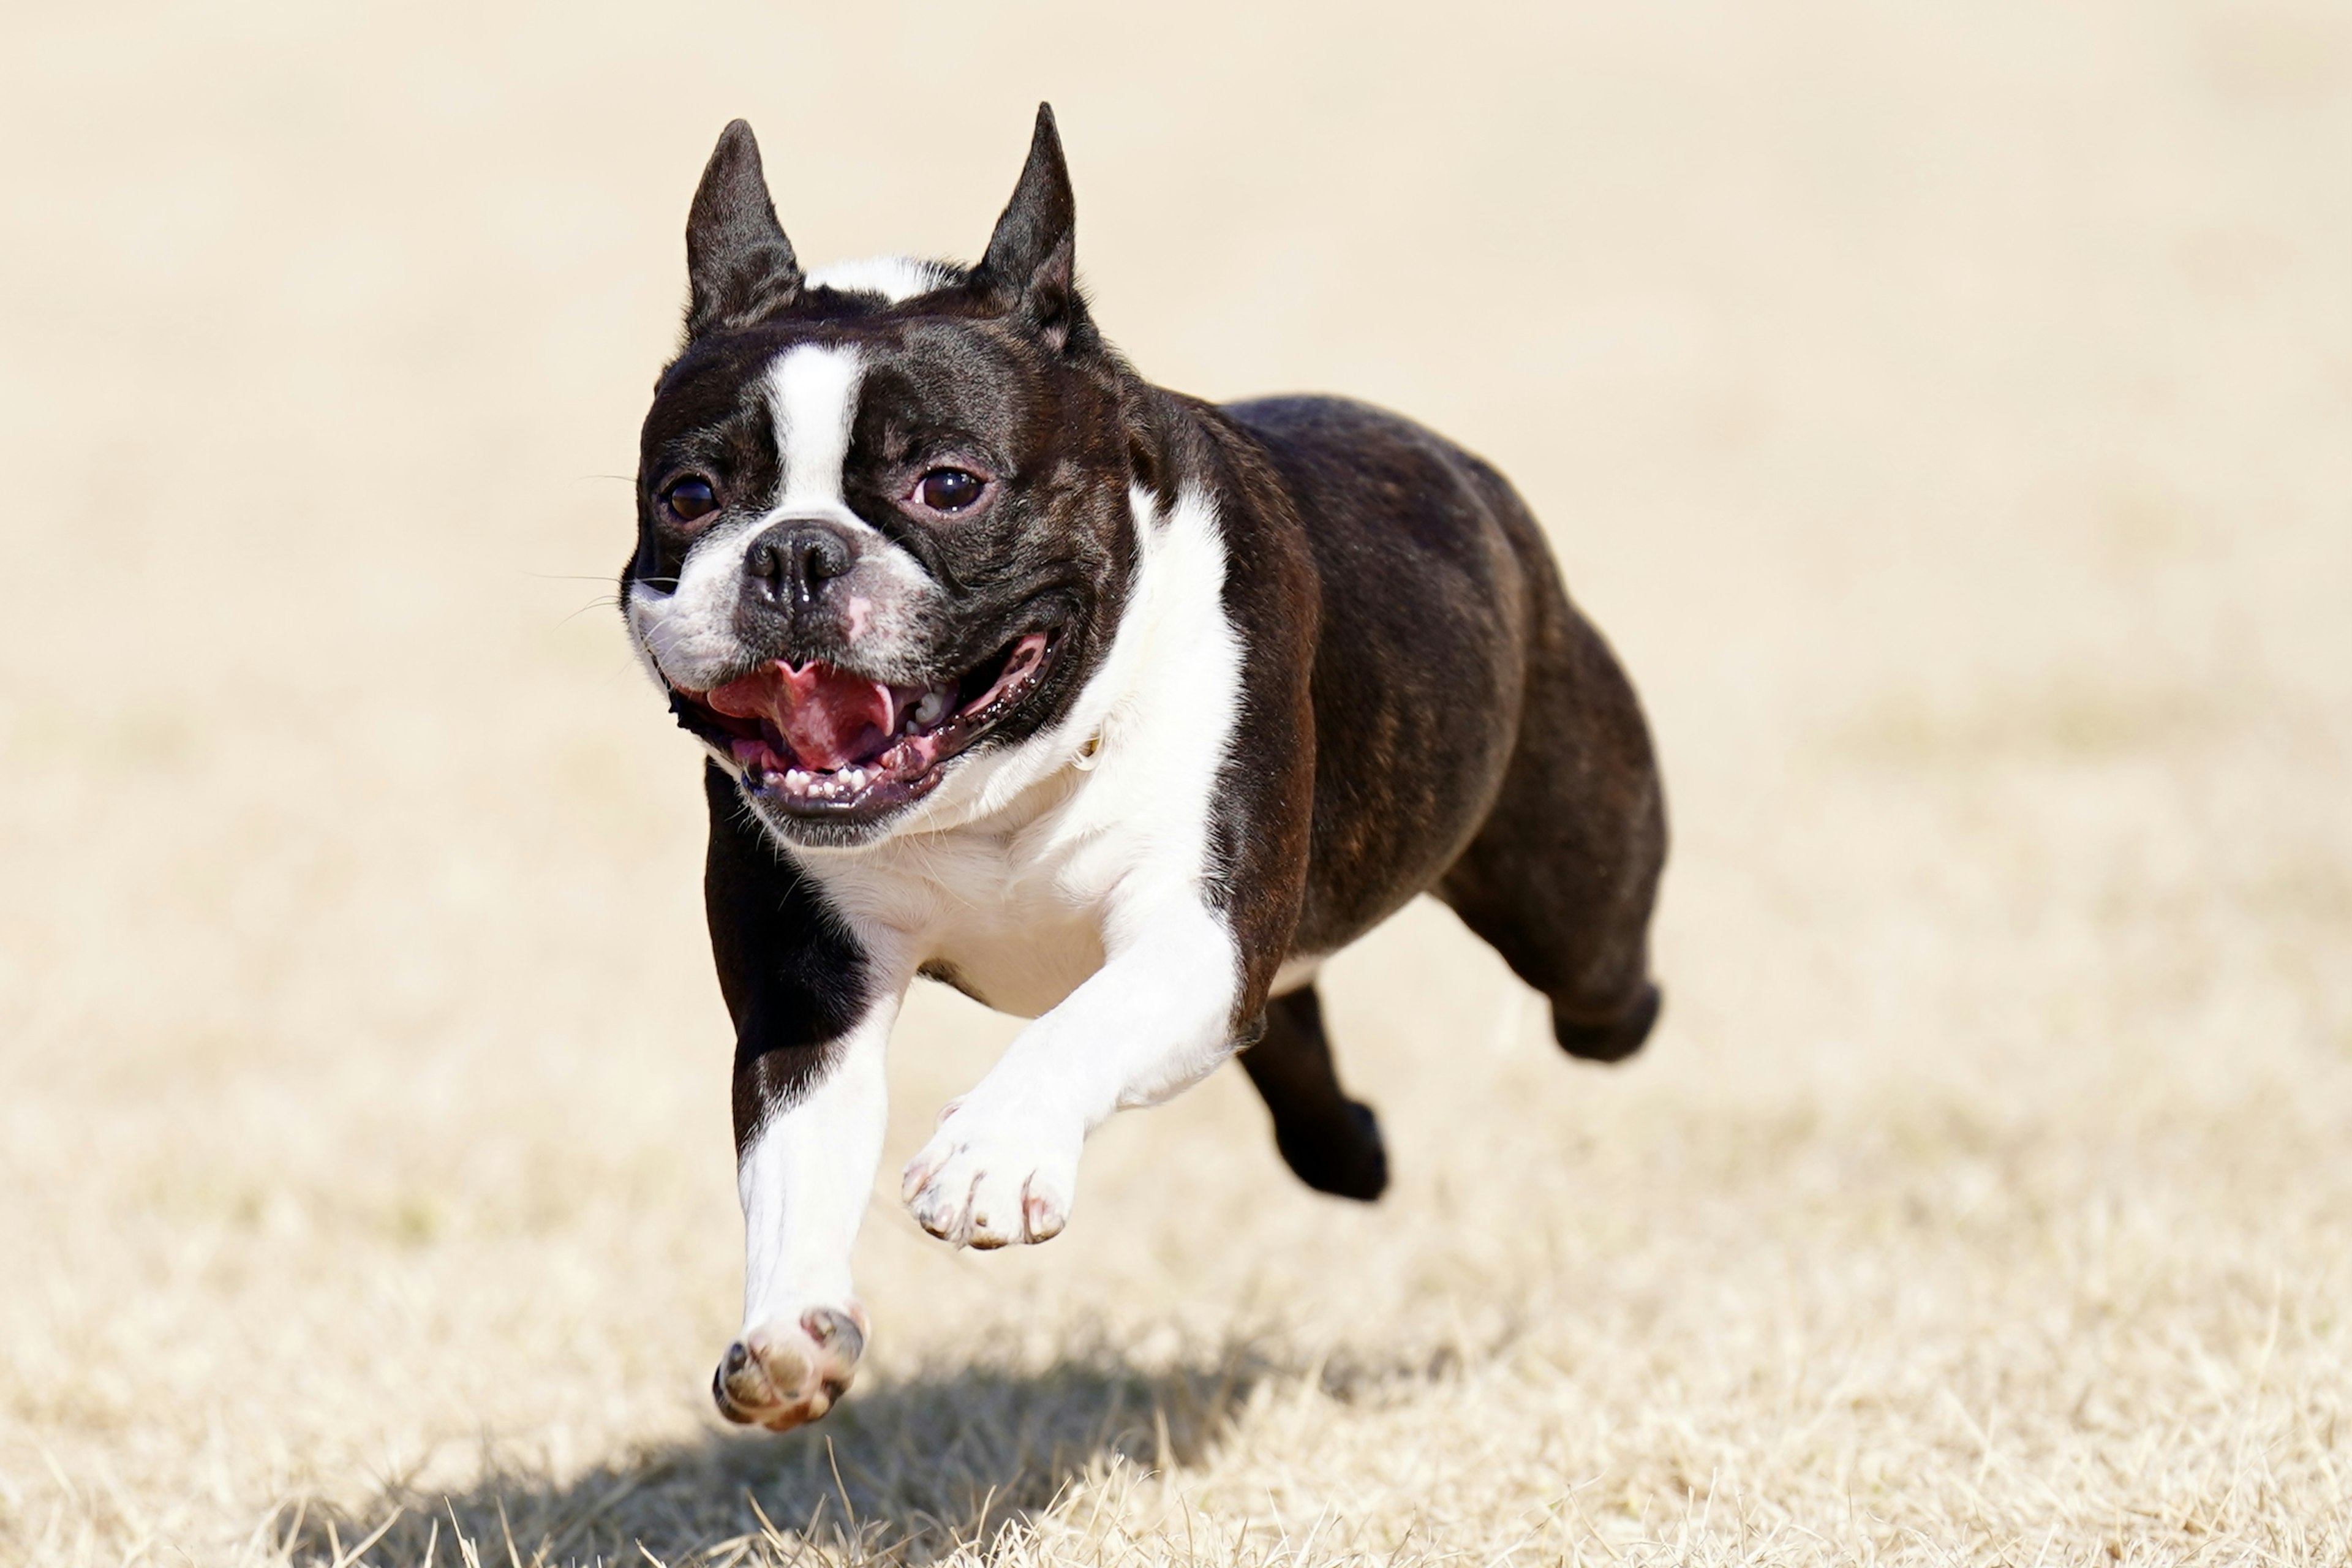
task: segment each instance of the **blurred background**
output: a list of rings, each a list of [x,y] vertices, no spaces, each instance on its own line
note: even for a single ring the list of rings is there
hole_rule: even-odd
[[[2040,1543],[2065,1561],[2342,1556],[2352,1355],[2352,14],[2300,2],[1868,5],[1774,5],[18,6],[0,21],[0,525],[14,570],[0,655],[0,1556],[37,1562],[335,1555],[405,1505],[383,1552],[422,1558],[425,1524],[567,1554],[769,1550],[748,1496],[793,1540],[822,1500],[924,1553],[986,1534],[1000,1552],[1157,1551],[1202,1521],[1198,1555],[1636,1551],[1679,1538],[1695,1561],[1985,1559]],[[860,1252],[876,1347],[851,1405],[808,1438],[718,1437],[705,1384],[738,1305],[726,1028],[700,928],[698,761],[634,666],[609,595],[631,537],[635,427],[678,327],[685,205],[719,128],[748,116],[804,263],[889,252],[974,257],[1012,186],[1038,100],[1055,103],[1078,190],[1078,261],[1104,329],[1153,380],[1200,395],[1343,391],[1418,416],[1498,462],[1547,520],[1574,593],[1627,660],[1661,740],[1676,837],[1658,929],[1667,1022],[1643,1058],[1606,1071],[1561,1058],[1529,997],[1442,911],[1417,906],[1333,967],[1325,991],[1345,1072],[1386,1117],[1398,1185],[1364,1211],[1292,1184],[1237,1073],[1097,1137],[1068,1235],[1017,1256],[949,1255],[898,1212],[894,1173],[1014,1026],[927,987],[899,1029],[884,1185]]]

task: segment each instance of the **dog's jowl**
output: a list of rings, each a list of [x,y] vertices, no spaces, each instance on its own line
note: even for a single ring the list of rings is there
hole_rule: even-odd
[[[1312,982],[1318,963],[1424,890],[1441,899],[1550,1002],[1558,1040],[1572,1055],[1614,1060],[1641,1046],[1659,1009],[1645,943],[1665,831],[1651,744],[1633,690],[1600,637],[1569,603],[1538,525],[1507,481],[1479,459],[1402,418],[1341,399],[1294,396],[1215,407],[1143,382],[1103,339],[1074,282],[1074,199],[1051,114],[1041,110],[1026,167],[977,266],[890,260],[804,272],[775,216],[749,127],[723,133],[691,205],[687,346],[662,374],[642,436],[637,548],[622,578],[628,626],[678,721],[707,750],[707,910],[719,981],[737,1031],[733,1103],[747,1238],[744,1326],[714,1380],[726,1415],[781,1430],[823,1415],[849,1384],[866,1333],[848,1261],[883,1143],[885,1046],[904,991],[921,975],[1033,1020],[906,1168],[903,1199],[931,1235],[975,1248],[1047,1240],[1071,1215],[1086,1135],[1117,1110],[1161,1101],[1240,1053],[1291,1169],[1318,1190],[1369,1201],[1388,1174],[1377,1122],[1337,1079]]]

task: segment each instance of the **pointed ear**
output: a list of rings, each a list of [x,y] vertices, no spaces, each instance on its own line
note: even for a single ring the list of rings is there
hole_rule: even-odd
[[[1027,160],[1012,199],[997,223],[976,279],[996,295],[1003,309],[1023,320],[1056,352],[1087,331],[1083,304],[1076,289],[1074,268],[1074,195],[1050,105],[1041,103]]]
[[[690,293],[686,327],[689,342],[712,331],[751,324],[791,299],[800,289],[803,278],[791,243],[780,226],[766,185],[757,142],[748,123],[739,118],[723,131],[695,194],[688,222],[687,243]]]

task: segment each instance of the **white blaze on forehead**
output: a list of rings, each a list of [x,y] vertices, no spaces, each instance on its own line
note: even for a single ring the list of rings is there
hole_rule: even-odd
[[[831,264],[809,274],[806,280],[812,286],[880,295],[893,304],[940,289],[948,282],[948,273],[937,264],[905,256],[884,256]]]
[[[843,476],[864,368],[856,351],[840,346],[802,345],[782,355],[767,373],[767,388],[774,426],[782,479],[779,510],[788,514],[804,510],[844,510]]]

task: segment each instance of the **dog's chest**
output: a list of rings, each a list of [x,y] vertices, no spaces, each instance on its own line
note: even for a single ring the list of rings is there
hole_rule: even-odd
[[[1033,1018],[1053,1008],[1104,963],[1102,924],[1110,876],[1101,856],[1060,849],[1036,834],[995,834],[970,830],[930,838],[918,854],[891,855],[877,863],[824,877],[829,891],[863,939],[901,944],[928,972],[1000,1011]]]
[[[1023,899],[999,906],[988,919],[965,920],[942,936],[933,959],[933,973],[993,1008],[1021,1016],[1037,1017],[1057,1005],[1104,963],[1104,948],[1096,913],[1046,899]]]

